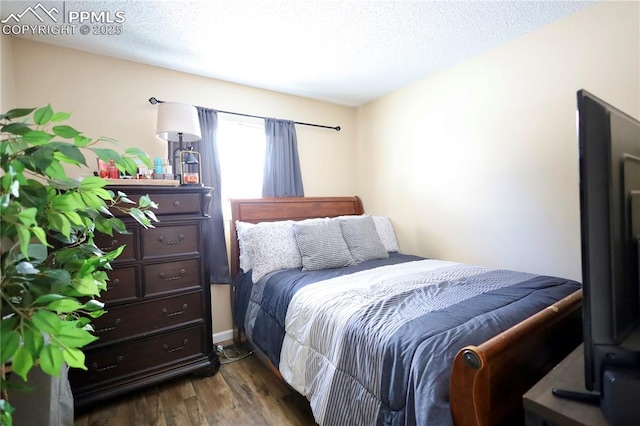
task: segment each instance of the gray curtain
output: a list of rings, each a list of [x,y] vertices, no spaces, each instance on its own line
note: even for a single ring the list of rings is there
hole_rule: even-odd
[[[265,121],[266,147],[262,197],[303,197],[304,193],[299,161],[295,123],[291,121],[268,118]]]
[[[209,263],[211,284],[226,284],[231,283],[228,261],[222,212],[220,168],[217,145],[217,135],[218,119],[216,110],[197,107],[202,136],[202,140],[192,144],[195,150],[201,154],[202,170],[202,182],[205,186],[213,188],[210,210],[211,216],[209,223],[209,237],[206,243],[208,252],[206,258]],[[169,158],[178,147],[178,142],[170,142],[169,147]],[[180,173],[178,168],[174,173]]]

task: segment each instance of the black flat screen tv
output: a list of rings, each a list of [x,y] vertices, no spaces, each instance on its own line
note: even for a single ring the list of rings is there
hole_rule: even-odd
[[[578,126],[580,182],[581,246],[582,257],[585,384],[587,390],[598,392],[600,405],[606,418],[614,425],[635,424],[640,418],[640,227],[640,122],[584,90],[578,91]]]

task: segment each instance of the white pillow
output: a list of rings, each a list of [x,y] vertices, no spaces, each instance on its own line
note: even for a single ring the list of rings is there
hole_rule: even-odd
[[[385,247],[387,252],[399,252],[399,248],[396,237],[394,229],[389,218],[385,216],[372,216],[379,236],[381,241]]]
[[[250,255],[249,252],[249,246],[250,242],[247,235],[248,230],[256,226],[256,224],[246,222],[236,221],[235,225],[238,239],[239,249],[239,258],[240,268],[245,274],[252,268]]]
[[[252,279],[253,283],[257,283],[264,275],[274,271],[286,269],[302,268],[302,261],[293,229],[293,221],[280,221],[278,222],[262,222],[247,230],[246,235],[247,244],[251,261],[252,275]]]

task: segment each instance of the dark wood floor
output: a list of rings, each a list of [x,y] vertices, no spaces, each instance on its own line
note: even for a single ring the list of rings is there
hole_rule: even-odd
[[[307,400],[289,388],[253,355],[242,360],[222,365],[219,372],[211,377],[201,377],[191,376],[180,378],[105,402],[100,403],[88,410],[76,413],[75,426],[122,425],[155,425],[159,426],[216,425],[271,425],[275,426],[294,425],[315,425]],[[225,363],[227,359],[221,358],[221,362]]]

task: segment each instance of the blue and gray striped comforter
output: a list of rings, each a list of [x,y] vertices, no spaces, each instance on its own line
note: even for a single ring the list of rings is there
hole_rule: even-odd
[[[390,258],[362,263],[352,267],[321,271],[305,272],[290,270],[271,273],[253,286],[249,275],[241,275],[237,281],[234,320],[238,326],[244,327],[249,338],[280,370],[285,380],[309,399],[316,421],[323,425],[451,425],[448,397],[450,368],[458,350],[467,345],[477,345],[580,288],[578,283],[564,279],[394,254]]]

